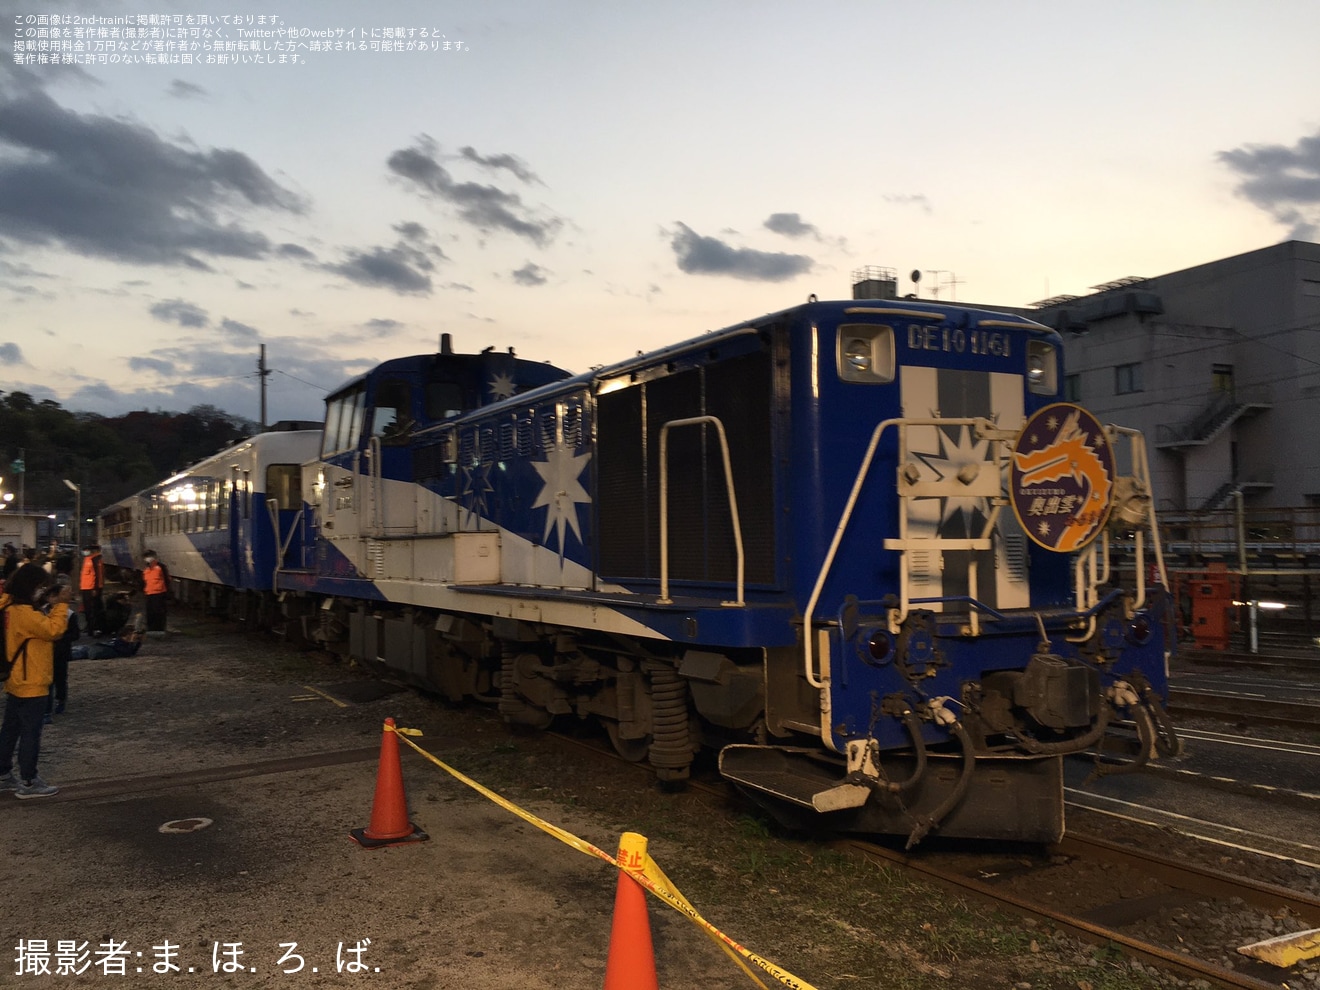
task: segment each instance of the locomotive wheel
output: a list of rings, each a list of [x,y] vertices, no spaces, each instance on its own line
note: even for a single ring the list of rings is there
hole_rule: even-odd
[[[530,735],[548,729],[552,723],[554,717],[550,712],[528,705],[516,712],[501,712],[506,727],[514,734],[526,734]]]
[[[650,735],[636,739],[626,739],[621,736],[618,723],[613,721],[606,721],[605,726],[612,745],[620,757],[629,762],[638,763],[645,761],[649,753],[651,745],[651,739]]]

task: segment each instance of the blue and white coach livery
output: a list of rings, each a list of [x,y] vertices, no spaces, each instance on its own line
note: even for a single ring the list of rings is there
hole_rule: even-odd
[[[301,477],[302,464],[315,457],[320,445],[320,430],[275,430],[248,438],[100,512],[100,536],[107,564],[124,570],[139,567],[145,548],[154,549],[177,581],[256,594],[272,592],[278,568],[304,559],[305,518]]]

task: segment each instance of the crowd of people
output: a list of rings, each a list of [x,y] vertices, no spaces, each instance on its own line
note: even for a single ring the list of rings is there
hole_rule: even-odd
[[[168,572],[153,550],[144,552],[142,569],[134,572],[128,589],[107,594],[101,548],[94,542],[81,550],[79,558],[54,546],[48,554],[6,543],[0,565],[0,614],[3,618],[3,656],[0,660],[0,676],[6,696],[0,731],[0,793],[11,791],[21,800],[56,795],[59,788],[40,777],[38,766],[42,728],[67,711],[69,661],[77,659],[108,659],[136,655],[147,631],[165,631],[170,587]],[[79,641],[84,636],[109,638],[83,645]],[[143,608],[134,609],[134,594],[140,594]]]

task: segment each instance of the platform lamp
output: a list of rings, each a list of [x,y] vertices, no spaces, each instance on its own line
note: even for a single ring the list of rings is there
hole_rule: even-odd
[[[81,505],[81,489],[79,485],[68,479],[63,479],[63,483],[71,490],[75,492],[75,511],[77,523],[74,542],[79,550],[82,546],[82,528]]]

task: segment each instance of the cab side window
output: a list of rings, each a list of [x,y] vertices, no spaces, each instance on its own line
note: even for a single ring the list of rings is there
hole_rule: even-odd
[[[412,413],[412,393],[408,382],[397,380],[386,380],[381,382],[376,391],[376,401],[372,416],[372,436],[387,438],[400,436],[408,432],[414,424]]]

